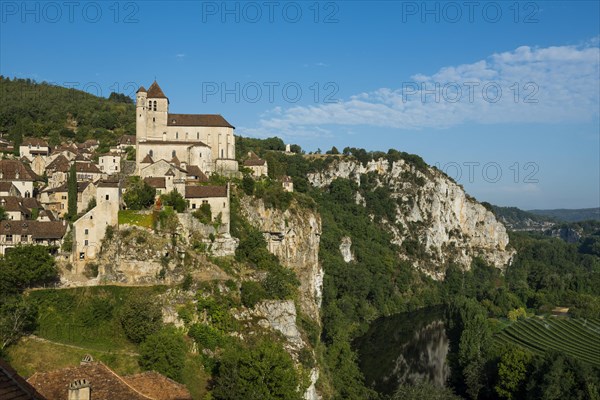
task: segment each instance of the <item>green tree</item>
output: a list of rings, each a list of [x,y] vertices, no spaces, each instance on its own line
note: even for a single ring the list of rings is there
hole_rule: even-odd
[[[47,246],[38,246],[30,245],[28,246],[18,246],[9,250],[3,259],[0,259],[0,293],[5,294],[18,293],[29,287],[54,282],[58,280],[58,272],[56,267],[54,258],[49,254]]]
[[[290,356],[279,344],[263,341],[252,348],[228,348],[224,353],[219,363],[212,397],[216,400],[231,400],[235,399],[254,400],[273,400],[277,399],[294,400],[302,400],[302,391],[300,387],[301,380]]]
[[[442,387],[438,387],[431,383],[426,381],[422,381],[415,385],[400,385],[390,400],[461,400],[462,398],[454,394],[450,389]]]
[[[174,190],[166,194],[160,196],[162,204],[166,206],[171,206],[176,212],[180,213],[184,211],[186,207],[186,202],[182,195],[178,191]]]
[[[29,332],[32,332],[35,326],[37,312],[37,308],[20,295],[15,296],[0,298],[0,355],[10,345],[17,342],[20,337]]]
[[[516,346],[512,346],[502,354],[498,366],[498,382],[495,388],[497,394],[502,398],[508,399],[521,398],[520,392],[526,380],[528,366],[532,358],[532,353],[522,348]]]
[[[68,195],[68,209],[67,216],[68,214],[68,219],[73,220],[77,217],[77,178],[75,166],[75,162],[70,167],[67,181]]]
[[[249,175],[244,175],[241,186],[243,190],[246,195],[251,195],[254,193],[255,183],[254,179]]]
[[[145,182],[140,177],[134,176],[129,181],[127,185],[125,194],[122,196],[128,208],[134,210],[140,210],[148,207],[154,203],[156,194],[156,190]]]
[[[179,382],[185,362],[187,347],[183,336],[173,328],[165,328],[148,336],[140,346],[139,354],[140,352],[139,364],[142,369],[147,370],[153,370]]]
[[[120,322],[126,335],[129,340],[135,343],[141,343],[149,336],[159,331],[162,326],[162,313],[161,306],[157,303],[155,299],[144,297],[131,297],[123,306],[120,317]]]
[[[8,216],[5,210],[5,208],[0,206],[0,221],[8,219]]]

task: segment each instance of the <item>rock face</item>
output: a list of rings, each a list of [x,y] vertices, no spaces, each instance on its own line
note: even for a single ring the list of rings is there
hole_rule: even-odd
[[[319,187],[327,186],[337,178],[350,179],[361,185],[361,176],[368,174],[372,175],[379,186],[385,186],[391,190],[391,196],[396,202],[396,217],[394,221],[383,221],[385,225],[393,235],[393,242],[401,247],[400,257],[411,260],[416,267],[436,279],[443,279],[446,264],[454,262],[468,269],[474,257],[479,257],[499,268],[503,268],[511,261],[514,251],[508,248],[508,235],[504,226],[496,220],[494,214],[465,193],[463,188],[439,171],[432,168],[419,169],[404,160],[395,161],[391,165],[385,158],[370,162],[365,166],[354,160],[336,160],[324,171],[309,174],[308,178],[312,185]],[[406,249],[409,243],[413,251],[419,252],[419,257],[412,257]],[[364,203],[364,198],[357,192],[357,204]]]
[[[240,202],[241,212],[251,224],[263,232],[270,252],[278,256],[283,266],[292,269],[296,274],[300,282],[300,309],[316,322],[320,323],[319,312],[322,296],[323,272],[318,256],[321,231],[321,218],[316,212],[299,208],[294,205],[284,211],[269,208],[265,208],[263,201],[244,196]]]
[[[304,347],[305,345],[302,339],[296,323],[296,309],[292,300],[281,301],[273,300],[267,300],[259,303],[254,307],[253,316],[259,318],[258,324],[265,328],[270,328],[283,334],[289,344],[294,350],[298,350]]]
[[[339,249],[345,262],[348,263],[352,261],[355,259],[351,249],[352,243],[351,238],[346,236],[347,237],[343,237],[340,244]]]

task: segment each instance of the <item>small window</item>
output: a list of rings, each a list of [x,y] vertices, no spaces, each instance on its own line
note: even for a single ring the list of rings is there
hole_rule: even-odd
[[[176,139],[178,139],[178,132],[176,132]]]
[[[155,122],[155,117],[153,117],[153,122]]]
[[[88,240],[85,240],[84,242],[84,246],[88,246],[88,242],[89,244]]]
[[[208,204],[208,200],[202,200],[202,204]]]
[[[148,153],[150,157],[153,157],[153,150],[149,150],[149,153]]]
[[[80,252],[79,254],[79,258],[80,260],[84,260],[85,258],[85,254],[84,252]]]
[[[199,132],[197,132],[197,138],[199,141]]]
[[[6,242],[12,242],[13,240],[13,236],[11,233],[10,235],[6,235]]]
[[[89,230],[87,229],[86,228],[84,232],[86,236],[87,235],[89,234]]]
[[[116,159],[114,157],[113,159],[113,163],[116,163]]]
[[[109,195],[107,195],[109,194],[105,195],[105,200],[109,200]]]
[[[174,149],[172,152],[172,158],[175,158],[176,156],[176,152]]]
[[[196,209],[196,205],[194,202],[192,205],[192,209]]]
[[[153,111],[157,111],[157,101],[154,101],[154,104]]]

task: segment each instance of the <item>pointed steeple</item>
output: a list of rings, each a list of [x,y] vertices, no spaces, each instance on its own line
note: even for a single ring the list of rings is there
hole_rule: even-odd
[[[148,90],[147,95],[148,98],[167,98],[160,87],[156,81],[154,81]]]

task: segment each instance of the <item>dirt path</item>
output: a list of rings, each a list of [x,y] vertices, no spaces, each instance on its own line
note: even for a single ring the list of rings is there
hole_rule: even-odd
[[[100,350],[62,343],[53,341],[33,335],[30,335],[26,338],[32,340],[39,342],[46,343],[71,348],[79,350],[90,351],[106,354],[118,354],[130,356],[135,357],[139,356],[139,353],[132,352],[120,350],[112,351]]]

